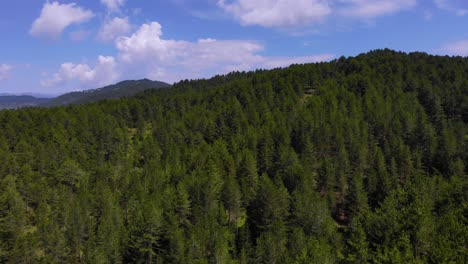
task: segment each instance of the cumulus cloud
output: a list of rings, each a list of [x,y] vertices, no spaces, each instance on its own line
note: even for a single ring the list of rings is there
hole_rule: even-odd
[[[160,24],[156,22],[142,25],[139,30],[129,37],[122,37],[116,40],[116,46],[119,51],[120,58],[127,63],[139,63],[151,60],[153,64],[170,65],[194,66],[198,68],[204,68],[215,67],[222,63],[239,64],[247,61],[252,62],[257,61],[259,57],[256,53],[263,50],[263,46],[254,41],[242,40],[227,40],[201,39],[195,42],[191,42],[180,40],[167,40],[162,38],[162,29]]]
[[[418,0],[337,0],[336,4],[337,11],[340,15],[361,18],[373,18],[398,12],[403,10],[412,8],[416,6]]]
[[[153,78],[169,80],[174,80],[180,78],[185,75],[189,78],[199,75],[203,72],[212,71],[214,67],[233,67],[232,63],[239,62],[242,58],[247,61],[251,61],[256,57],[250,52],[244,52],[249,49],[254,51],[263,49],[260,45],[250,41],[219,41],[212,39],[203,39],[196,42],[190,42],[182,40],[167,40],[162,38],[162,29],[160,24],[156,22],[147,24],[143,24],[138,31],[128,37],[122,37],[116,40],[116,47],[119,52],[119,58],[127,67],[138,66],[140,70],[144,70]]]
[[[116,47],[121,53],[123,60],[127,62],[132,62],[140,60],[145,60],[149,57],[158,61],[156,62],[166,62],[173,59],[184,51],[189,44],[190,43],[185,41],[167,40],[161,39],[162,33],[162,28],[160,24],[156,22],[153,22],[149,24],[144,24],[133,34],[129,37],[121,37],[116,40]]]
[[[320,58],[307,56],[303,57],[283,58],[269,57],[259,54],[264,50],[264,46],[255,41],[249,40],[218,40],[209,38],[191,42],[180,40],[170,40],[164,39],[161,25],[157,22],[153,22],[148,24],[143,24],[138,31],[128,37],[122,37],[116,40],[116,46],[119,52],[119,57],[122,62],[126,64],[146,67],[147,71],[157,73],[152,75],[167,80],[175,81],[184,78],[195,78],[208,77],[215,74],[221,74],[236,70],[251,70],[257,68],[270,68],[288,65],[294,63],[317,62],[319,59],[328,60],[334,56],[328,55]]]
[[[42,86],[47,87],[51,87],[63,84],[70,81],[78,81],[83,84],[88,85],[104,86],[105,85],[116,81],[119,75],[117,71],[117,67],[116,62],[114,58],[110,56],[99,56],[98,61],[94,68],[91,67],[87,64],[76,64],[69,62],[62,64],[58,72],[54,74],[53,79],[43,80],[41,83]]]
[[[468,1],[464,0],[434,0],[434,2],[438,8],[440,8],[454,13],[460,16],[463,16],[468,14]]]
[[[155,21],[143,25],[130,36],[123,36],[116,39],[115,43],[118,53],[115,57],[100,57],[97,65],[93,68],[86,64],[64,63],[52,79],[43,82],[43,86],[52,86],[74,80],[83,83],[100,83],[94,87],[111,83],[115,80],[133,78],[130,74],[135,73],[140,77],[145,77],[170,82],[188,78],[203,78],[210,77],[216,74],[222,74],[237,70],[251,70],[259,68],[272,68],[286,66],[295,63],[302,63],[332,60],[335,56],[328,54],[314,56],[292,57],[273,57],[261,55],[265,47],[256,41],[248,40],[218,40],[209,38],[196,41],[191,41],[164,39],[161,25]],[[109,63],[104,63],[104,58],[108,58]],[[112,78],[105,78],[106,74]]]
[[[126,0],[101,0],[101,3],[105,5],[110,12],[115,12],[119,10],[121,6],[123,6],[125,4]]]
[[[468,56],[468,40],[462,40],[456,42],[447,44],[437,50],[437,53],[446,54],[444,55],[464,56]]]
[[[329,15],[332,11],[328,3],[328,0],[264,0],[260,1],[242,0],[236,0],[229,3],[224,0],[219,0],[218,5],[227,12],[231,14],[236,18],[244,25],[258,25],[266,27],[287,26],[302,25],[321,21]]]
[[[223,10],[232,15],[244,25],[257,25],[267,27],[284,27],[309,25],[321,22],[332,16],[337,17],[351,17],[367,19],[373,18],[398,12],[402,10],[413,8],[417,4],[417,0],[264,0],[260,1],[242,0],[219,0],[218,4]]]
[[[130,32],[131,28],[131,25],[129,21],[128,17],[120,18],[121,17],[116,17],[111,20],[107,21],[106,21],[99,31],[98,34],[98,39],[105,42],[111,41],[115,40],[118,36],[121,36],[126,34]]]
[[[0,80],[4,80],[9,78],[10,74],[10,70],[12,69],[12,66],[7,64],[0,64]]]
[[[53,3],[47,2],[45,3],[42,9],[40,16],[34,21],[30,30],[30,34],[37,37],[42,37],[55,38],[59,36],[67,27],[73,24],[78,24],[86,22],[90,20],[94,15],[92,11],[84,9],[78,6],[74,3],[66,4],[61,4],[57,1],[51,2]]]

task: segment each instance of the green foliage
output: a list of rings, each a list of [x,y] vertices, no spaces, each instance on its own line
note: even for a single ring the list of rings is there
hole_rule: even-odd
[[[466,263],[468,238],[468,125],[468,58],[440,57],[419,53],[406,54],[387,50],[377,50],[351,58],[343,58],[327,63],[299,65],[267,71],[236,72],[206,80],[181,81],[169,89],[149,90],[132,97],[83,105],[0,111],[0,263]]]

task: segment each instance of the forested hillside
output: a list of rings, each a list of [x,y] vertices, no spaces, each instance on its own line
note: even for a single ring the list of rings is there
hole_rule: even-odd
[[[17,109],[27,107],[34,107],[39,106],[44,107],[63,106],[73,104],[85,104],[105,100],[116,99],[124,97],[132,96],[149,89],[158,89],[171,87],[166,83],[158,81],[154,81],[147,79],[142,79],[140,80],[130,80],[119,82],[119,83],[95,89],[66,93],[56,97],[46,98],[40,98],[27,95],[22,95],[18,96],[14,95],[4,95],[0,94],[0,110],[5,109]]]
[[[81,91],[67,93],[59,96],[41,104],[41,106],[60,106],[72,104],[84,104],[98,101],[106,99],[117,99],[123,97],[131,96],[148,89],[153,89],[168,88],[170,85],[166,83],[158,81],[154,81],[147,79],[142,79],[140,80],[129,80],[120,82],[116,84],[106,86],[101,88]]]
[[[0,263],[467,263],[468,253],[468,58],[431,56],[423,53],[406,54],[387,50],[377,50],[351,58],[343,58],[327,63],[295,65],[288,68],[217,76],[209,80],[183,81],[168,89],[146,91],[136,97],[89,104],[41,109],[6,110],[0,112]]]

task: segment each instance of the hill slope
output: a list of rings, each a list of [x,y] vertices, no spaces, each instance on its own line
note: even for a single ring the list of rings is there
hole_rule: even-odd
[[[22,95],[18,96],[14,95],[0,95],[0,110],[5,109],[14,109],[29,106],[38,106],[50,100],[49,98],[37,98],[32,96],[26,95]]]
[[[296,65],[283,69],[231,74],[198,81],[183,81],[168,89],[148,90],[134,97],[69,107],[35,108],[0,112],[0,263],[466,263],[468,238],[468,58],[431,56],[423,53],[406,54],[387,50],[379,50],[349,58],[343,58],[327,63]]]
[[[153,81],[146,79],[140,80],[133,80],[123,81],[116,84],[96,89],[77,92],[73,92],[62,95],[57,97],[42,104],[44,106],[55,106],[73,104],[83,104],[97,101],[105,99],[115,99],[134,95],[147,89],[153,89],[166,88],[170,86],[169,84],[162,82],[157,81]]]

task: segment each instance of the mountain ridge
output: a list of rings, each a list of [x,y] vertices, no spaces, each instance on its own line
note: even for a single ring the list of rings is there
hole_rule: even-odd
[[[36,97],[29,95],[8,95],[4,94],[6,95],[0,95],[0,110],[7,109],[14,109],[24,107],[29,107],[38,106],[43,103],[44,103],[50,99],[46,98],[42,98]]]
[[[66,105],[71,104],[84,104],[101,100],[108,99],[115,99],[128,96],[131,96],[148,89],[153,89],[166,88],[170,86],[169,84],[163,82],[157,81],[153,81],[145,78],[140,80],[128,80],[122,81],[112,85],[110,85],[95,89],[67,93],[54,98],[42,105],[47,107],[54,106]]]
[[[72,104],[84,104],[107,99],[117,99],[123,97],[132,96],[145,90],[150,89],[155,89],[166,88],[170,86],[170,84],[159,81],[154,81],[144,78],[146,79],[134,80],[126,80],[110,85],[98,88],[81,91],[76,91],[67,93],[51,98],[43,98],[31,95],[26,95],[0,94],[0,110],[5,109],[15,109],[25,107],[47,107],[60,106]]]

